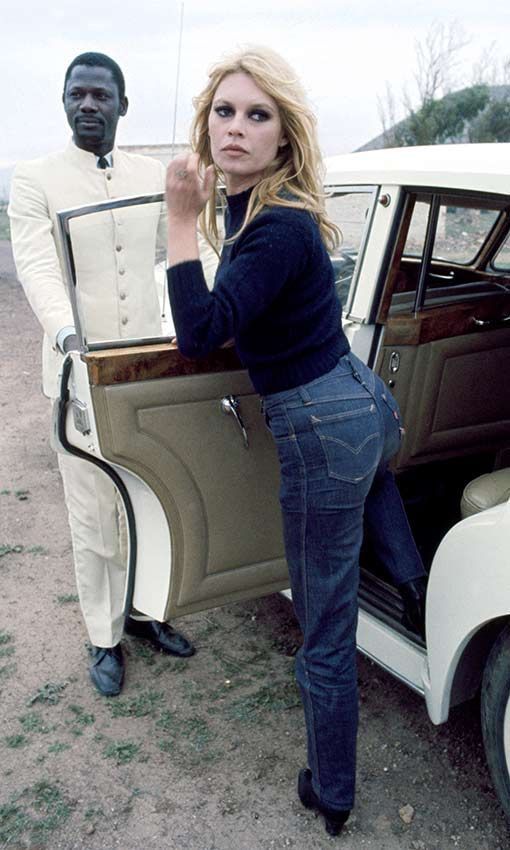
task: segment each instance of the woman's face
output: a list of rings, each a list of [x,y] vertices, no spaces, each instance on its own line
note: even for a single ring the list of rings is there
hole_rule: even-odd
[[[283,134],[279,111],[275,100],[261,90],[250,75],[244,72],[234,72],[225,76],[217,87],[208,120],[209,134],[213,161],[221,170],[225,176],[227,194],[236,194],[256,184],[262,177],[266,169],[277,156],[278,148],[286,145],[287,141]]]

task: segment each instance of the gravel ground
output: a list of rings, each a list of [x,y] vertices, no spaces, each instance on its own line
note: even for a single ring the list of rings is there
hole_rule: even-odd
[[[179,626],[197,643],[197,655],[187,662],[155,654],[144,644],[126,639],[127,677],[121,697],[103,700],[90,686],[87,670],[86,636],[75,594],[69,534],[56,460],[48,445],[49,405],[40,393],[40,330],[16,281],[8,242],[0,242],[0,307],[1,383],[0,578],[2,597],[0,616],[0,847],[58,850],[150,850],[265,850],[325,848],[335,843],[346,850],[450,850],[508,850],[510,835],[491,786],[483,754],[476,701],[458,708],[444,727],[431,726],[422,700],[365,659],[359,661],[361,709],[357,805],[341,838],[329,839],[320,820],[300,806],[295,793],[295,778],[304,761],[304,725],[292,671],[299,634],[290,604],[279,595],[184,618]]]

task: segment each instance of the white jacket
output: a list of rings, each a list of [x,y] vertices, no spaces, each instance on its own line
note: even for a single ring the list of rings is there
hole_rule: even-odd
[[[158,160],[113,149],[113,168],[98,169],[95,155],[77,148],[72,141],[65,150],[39,159],[18,164],[13,175],[9,205],[12,245],[18,276],[32,307],[44,330],[43,351],[43,392],[50,397],[58,396],[57,377],[60,370],[62,356],[55,342],[59,331],[75,324],[66,286],[61,242],[58,231],[57,211],[124,197],[164,192],[165,168]],[[164,248],[166,237],[163,204],[151,204],[147,206],[91,215],[71,221],[71,232],[78,286],[80,316],[85,336],[89,342],[161,335],[160,307],[154,273],[154,261],[157,243]]]

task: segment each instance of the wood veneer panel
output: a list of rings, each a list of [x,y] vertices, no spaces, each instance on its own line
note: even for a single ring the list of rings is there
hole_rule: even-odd
[[[441,307],[403,316],[393,316],[388,319],[385,331],[385,345],[418,345],[437,340],[473,333],[480,333],[480,328],[474,323],[474,318],[494,322],[494,329],[498,327],[497,323],[510,313],[510,299],[504,296],[458,304],[451,304]]]
[[[175,344],[162,344],[105,350],[87,353],[83,358],[87,365],[90,384],[94,386],[106,385],[196,374],[213,373],[244,369],[233,347],[222,348],[206,357],[192,360],[182,357]]]

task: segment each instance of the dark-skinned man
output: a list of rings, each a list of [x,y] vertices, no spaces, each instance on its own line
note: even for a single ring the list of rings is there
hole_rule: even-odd
[[[19,163],[13,177],[9,209],[13,250],[18,276],[31,305],[44,330],[43,351],[43,391],[51,400],[58,396],[58,378],[64,354],[78,345],[71,307],[64,280],[61,248],[57,235],[57,211],[119,197],[158,193],[164,190],[165,170],[159,161],[121,151],[114,145],[118,121],[128,110],[123,73],[115,61],[101,53],[85,53],[73,59],[65,75],[63,104],[73,137],[65,150],[34,161]],[[125,519],[118,495],[110,479],[92,464],[70,455],[57,455],[69,516],[79,600],[92,647],[90,676],[97,690],[108,697],[120,693],[124,676],[124,660],[120,642],[124,629],[131,635],[149,640],[156,649],[182,657],[195,653],[192,644],[169,625],[135,615],[124,620],[123,609],[127,561]],[[128,224],[114,217],[101,233],[101,252],[94,243],[93,251],[110,258],[108,264],[97,260],[97,268],[92,268],[84,303],[88,338],[118,339],[161,335],[161,315],[152,262],[146,262],[151,251],[126,251],[130,238]],[[163,222],[156,212],[151,239],[155,246]],[[87,251],[87,242],[82,242],[81,249]]]

